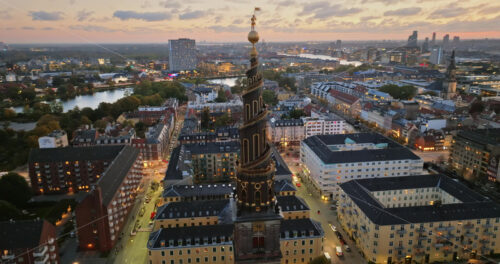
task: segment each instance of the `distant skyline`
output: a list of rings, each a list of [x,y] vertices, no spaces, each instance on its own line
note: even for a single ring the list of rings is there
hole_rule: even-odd
[[[442,0],[344,0],[334,1],[280,0],[258,0],[252,1],[238,0],[60,0],[0,0],[0,41],[10,43],[167,43],[169,39],[185,37],[208,42],[244,42],[246,34],[249,30],[249,20],[255,5],[263,10],[257,14],[257,27],[262,39],[269,41],[334,41],[338,39],[347,40],[405,40],[414,30],[418,30],[419,41],[432,36],[432,32],[437,32],[437,41],[442,40],[443,35],[449,34],[451,38],[456,35],[463,39],[500,38],[500,4],[485,0],[466,0],[462,1]]]

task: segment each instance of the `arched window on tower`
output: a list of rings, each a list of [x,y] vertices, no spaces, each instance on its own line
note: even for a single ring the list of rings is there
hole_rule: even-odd
[[[263,103],[263,99],[261,95],[259,98],[259,105],[261,109],[264,108]]]
[[[260,154],[260,147],[259,134],[254,134],[253,137],[253,160],[255,160]]]
[[[245,107],[246,109],[246,116],[248,122],[251,118],[251,114],[250,105],[248,104],[247,103]]]
[[[243,159],[241,160],[244,160],[246,164],[247,163],[249,162],[249,143],[248,139],[244,138],[246,139],[243,139],[243,152],[242,150]]]
[[[263,151],[267,150],[266,143],[266,128],[265,128],[263,129],[262,130],[262,149]]]
[[[253,110],[254,116],[257,115],[258,111],[257,101],[255,99],[253,102]]]

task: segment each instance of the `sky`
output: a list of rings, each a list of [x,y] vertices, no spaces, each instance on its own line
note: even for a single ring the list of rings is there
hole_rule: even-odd
[[[487,0],[328,0],[324,1],[312,0],[0,0],[0,41],[8,43],[163,43],[171,39],[186,37],[209,42],[239,42],[246,41],[246,34],[249,30],[251,14],[256,6],[262,9],[257,14],[257,27],[261,40],[270,41],[333,41],[338,39],[347,40],[405,40],[413,30],[419,30],[419,41],[436,31],[438,39],[442,39],[443,35],[458,36],[462,39],[481,38],[500,38],[500,2]]]

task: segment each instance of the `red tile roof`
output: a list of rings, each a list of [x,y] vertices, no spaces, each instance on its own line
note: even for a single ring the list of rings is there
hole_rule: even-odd
[[[339,100],[348,104],[351,105],[357,102],[359,99],[358,97],[345,93],[332,89],[329,92],[331,96],[338,100]]]

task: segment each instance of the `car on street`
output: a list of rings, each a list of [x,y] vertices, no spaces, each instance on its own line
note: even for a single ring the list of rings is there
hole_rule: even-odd
[[[346,244],[345,243],[344,248],[346,252],[350,252],[351,251],[350,247]]]
[[[327,263],[332,263],[331,257],[330,257],[329,253],[325,252],[324,255],[327,261]]]
[[[336,227],[332,224],[330,225],[332,230],[334,231],[332,232],[337,232],[337,231]]]
[[[336,249],[336,254],[338,257],[342,257],[343,255],[342,248],[339,246],[337,246]]]
[[[297,187],[301,187],[301,183],[299,182],[297,182],[296,185]]]
[[[342,239],[343,238],[341,233],[339,231],[335,231],[335,233],[338,239]]]

